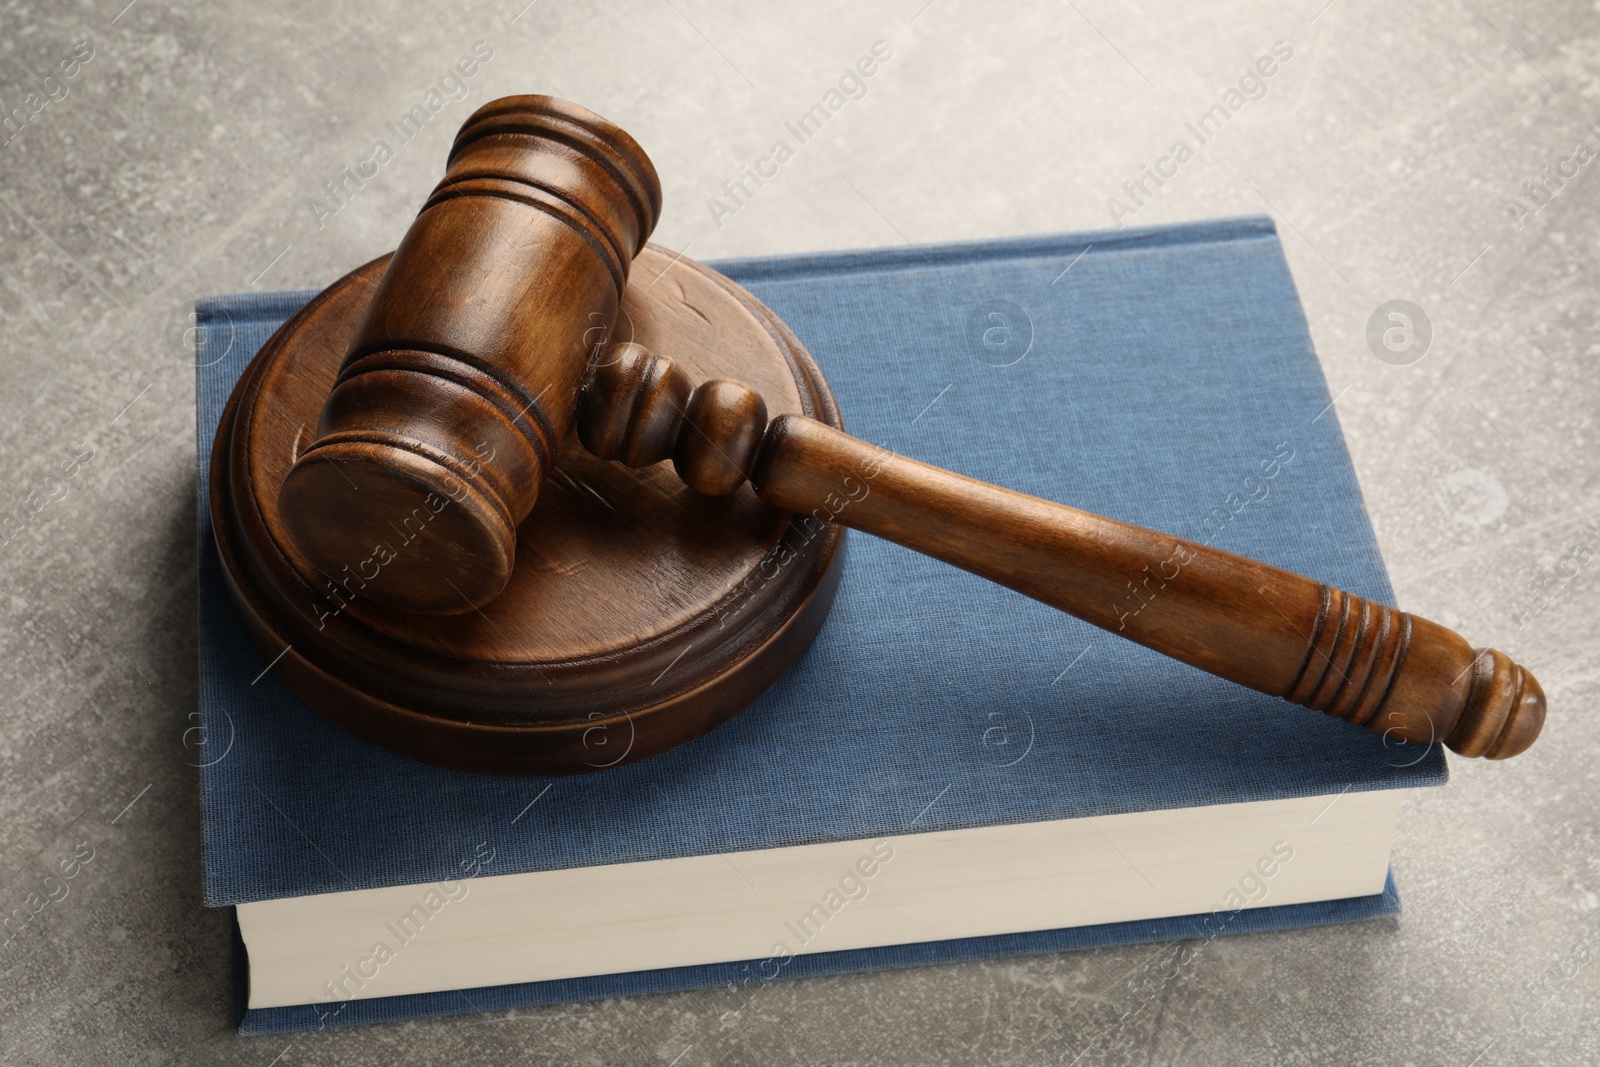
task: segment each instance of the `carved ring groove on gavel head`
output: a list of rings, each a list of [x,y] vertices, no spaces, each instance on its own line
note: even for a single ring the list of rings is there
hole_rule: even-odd
[[[496,597],[512,573],[516,528],[529,513],[571,424],[584,367],[613,325],[633,258],[644,246],[659,216],[662,191],[653,165],[634,139],[592,112],[548,96],[517,96],[491,102],[472,116],[456,136],[445,175],[402,240],[352,343],[321,417],[315,441],[300,454],[279,491],[282,514],[295,545],[320,571],[336,580],[381,543],[406,543],[368,596],[394,607],[439,615],[468,611]]]
[[[594,455],[642,468],[671,457],[684,482],[704,495],[730,495],[748,481],[759,499],[807,524],[853,527],[953,564],[1205,671],[1408,743],[1444,743],[1462,755],[1504,759],[1531,746],[1546,716],[1540,683],[1502,652],[1475,648],[1445,627],[1258,561],[953,474],[864,443],[821,421],[788,411],[770,420],[761,394],[737,381],[715,379],[696,385],[669,359],[632,344],[606,344],[631,257],[642,247],[659,210],[659,187],[649,161],[628,135],[581,109],[543,97],[516,97],[486,105],[462,127],[447,175],[408,232],[378,288],[321,415],[319,437],[286,474],[278,499],[284,523],[303,554],[329,578],[419,517],[417,545],[364,590],[372,600],[418,612],[450,615],[489,602],[511,576],[516,531],[570,429]],[[1151,593],[1148,610],[1126,613],[1118,607],[1135,579]]]

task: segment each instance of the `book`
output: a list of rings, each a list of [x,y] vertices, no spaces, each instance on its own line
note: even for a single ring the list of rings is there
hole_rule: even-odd
[[[241,1032],[263,1033],[694,988],[716,988],[721,1010],[738,1012],[770,980],[1349,921],[1398,911],[1388,861],[1403,791],[1445,782],[1443,750],[1405,746],[1169,660],[983,580],[866,535],[850,534],[844,580],[828,621],[802,660],[750,709],[696,742],[632,766],[557,780],[494,778],[435,768],[388,753],[328,724],[283,688],[236,622],[210,536],[205,465],[223,403],[249,358],[312,292],[221,296],[197,302],[202,815],[206,904],[236,909]],[[1386,603],[1393,596],[1273,223],[1255,218],[949,245],[724,261],[713,265],[770,305],[808,346],[832,386],[849,430],[864,439],[975,478],[1249,555]]]

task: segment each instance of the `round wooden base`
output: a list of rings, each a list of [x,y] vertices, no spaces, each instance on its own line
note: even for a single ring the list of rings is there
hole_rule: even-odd
[[[518,535],[515,570],[506,591],[484,608],[450,616],[410,614],[381,607],[365,592],[387,578],[382,565],[432,520],[424,508],[389,525],[394,535],[335,575],[321,574],[296,551],[277,510],[278,487],[297,455],[315,435],[320,413],[348,344],[388,261],[386,256],[358,269],[325,290],[277,332],[242,375],[222,416],[211,462],[212,525],[232,594],[252,639],[292,690],[311,707],[349,731],[404,755],[455,769],[509,775],[573,774],[633,762],[700,736],[750,705],[806,650],[830,608],[843,564],[841,527],[797,520],[759,501],[747,484],[731,497],[703,498],[685,487],[666,463],[640,471],[595,459],[571,439]],[[652,246],[637,258],[614,336],[671,356],[699,380],[732,376],[759,388],[772,413],[797,412],[841,426],[831,392],[804,347],[759,300],[712,270]]]

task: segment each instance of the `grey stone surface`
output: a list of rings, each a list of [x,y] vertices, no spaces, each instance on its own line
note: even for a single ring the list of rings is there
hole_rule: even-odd
[[[0,956],[0,1063],[824,1063],[1575,1064],[1600,1062],[1600,932],[1595,701],[1600,682],[1600,513],[1594,282],[1600,257],[1600,163],[1588,162],[1542,207],[1523,191],[1583,146],[1600,148],[1600,12],[1574,0],[1333,0],[1018,4],[909,0],[749,9],[702,0],[625,3],[290,0],[6,3],[0,17],[0,104],[15,109],[84,41],[94,53],[0,149],[0,507],[44,504],[0,555],[0,907],[19,906],[81,842],[94,856]],[[700,257],[997,236],[1110,225],[1109,199],[1160,157],[1277,40],[1294,55],[1131,218],[1139,224],[1267,210],[1277,219],[1402,604],[1537,667],[1554,709],[1543,741],[1510,765],[1455,763],[1452,785],[1408,801],[1394,860],[1407,911],[1390,922],[1217,941],[1175,980],[1160,980],[1159,946],[776,984],[730,1025],[715,995],[683,994],[284,1038],[238,1039],[230,1029],[225,918],[200,906],[197,780],[188,717],[196,700],[192,377],[182,342],[188,301],[204,292],[319,286],[393,245],[439,171],[450,133],[477,103],[504,93],[547,90],[587,104],[635,133],[661,168],[668,207],[656,239]],[[868,88],[738,210],[716,219],[707,203],[879,39],[895,50]],[[387,129],[481,39],[495,55],[421,135],[401,148]],[[1366,339],[1373,309],[1396,298],[1420,305],[1433,326],[1429,350],[1377,358]],[[317,211],[324,185],[381,140],[397,152],[336,214]]]

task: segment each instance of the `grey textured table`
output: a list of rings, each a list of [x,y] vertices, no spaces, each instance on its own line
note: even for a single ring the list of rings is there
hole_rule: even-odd
[[[1600,12],[1575,0],[1303,0],[1190,4],[1097,0],[1032,7],[915,0],[753,12],[704,0],[622,4],[288,0],[207,5],[102,0],[8,5],[0,20],[0,317],[0,510],[23,509],[0,545],[0,911],[18,907],[78,845],[94,850],[67,888],[0,951],[0,1063],[823,1063],[1578,1064],[1600,1060],[1600,910],[1595,763],[1600,526],[1594,281],[1600,256]],[[1156,946],[778,984],[730,1025],[712,995],[684,994],[285,1038],[239,1040],[229,1028],[226,918],[201,908],[193,708],[196,703],[192,371],[186,360],[189,301],[204,292],[320,286],[394,244],[439,172],[451,133],[478,102],[531,90],[581,101],[635,133],[661,169],[668,207],[656,239],[700,257],[986,237],[1267,211],[1277,219],[1402,605],[1506,649],[1541,675],[1553,713],[1538,747],[1505,766],[1455,761],[1451,786],[1408,800],[1394,859],[1407,910],[1397,921],[1218,941],[1175,981],[1158,978]],[[880,40],[893,56],[803,145],[784,131]],[[762,185],[728,191],[782,137],[795,150]],[[481,40],[492,54],[468,80],[446,75]],[[1407,321],[1373,314],[1392,299],[1414,303]],[[1271,77],[1244,76],[1281,41]]]

